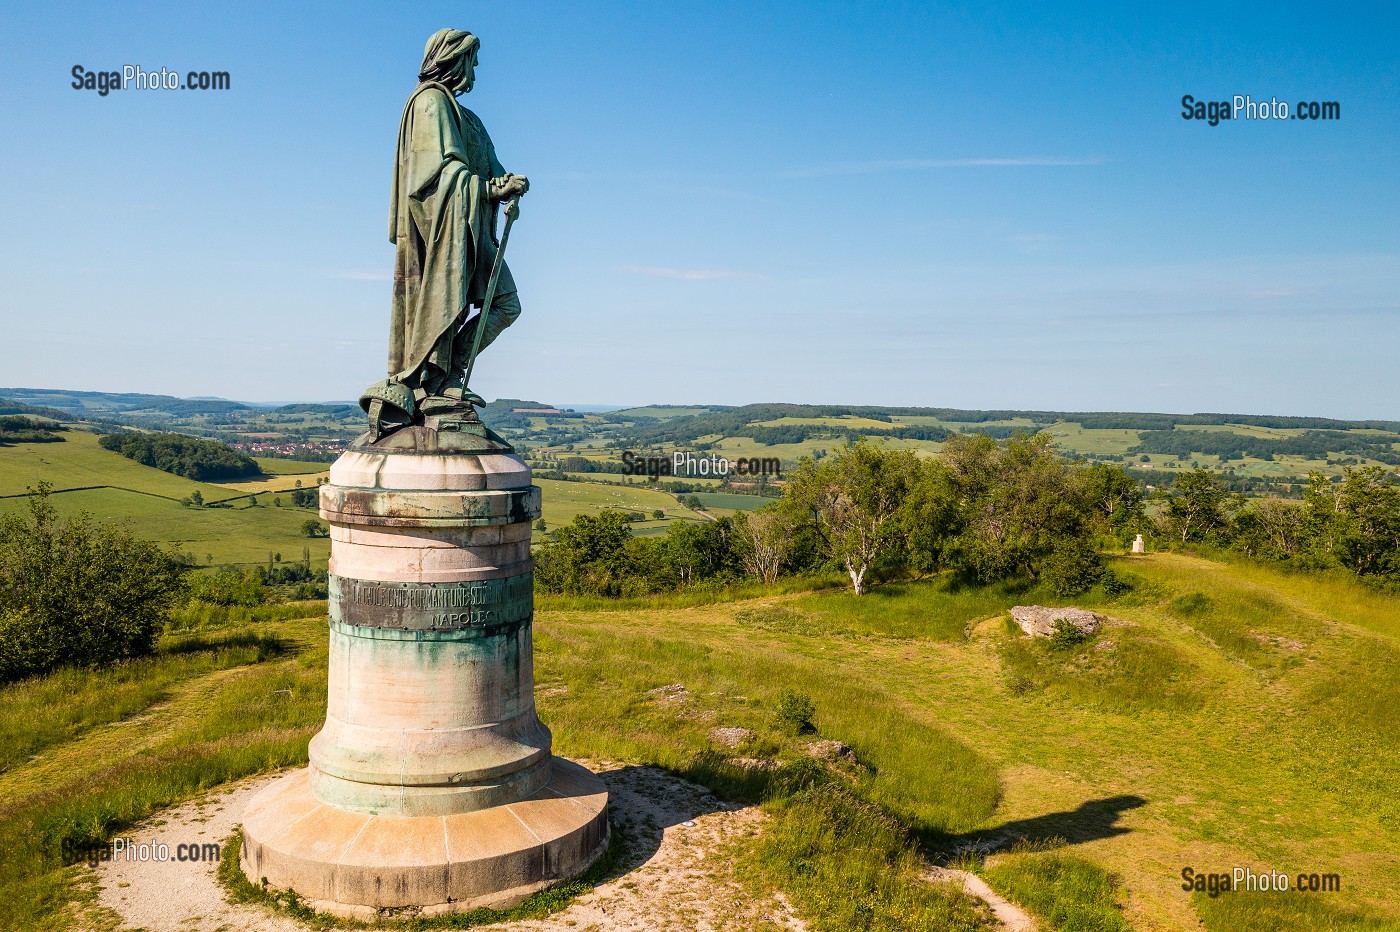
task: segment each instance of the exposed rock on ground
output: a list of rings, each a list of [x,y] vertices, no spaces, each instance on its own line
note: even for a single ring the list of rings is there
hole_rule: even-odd
[[[1033,637],[1050,637],[1056,621],[1065,620],[1072,624],[1085,635],[1095,634],[1106,619],[1103,615],[1087,610],[1068,607],[1016,606],[1010,610],[1012,617],[1025,633]]]
[[[729,748],[738,748],[754,739],[755,733],[749,729],[738,727],[722,727],[713,729],[710,733],[710,738],[716,743]]]
[[[836,761],[846,760],[853,763],[856,757],[853,750],[842,742],[835,740],[818,740],[809,743],[806,747],[806,753],[810,756],[821,760]]]

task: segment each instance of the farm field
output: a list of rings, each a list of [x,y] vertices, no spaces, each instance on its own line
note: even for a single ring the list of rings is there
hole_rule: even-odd
[[[738,511],[745,511],[754,510],[774,501],[774,499],[750,495],[727,493],[702,492],[694,494],[701,502],[709,513],[719,516],[732,514]]]
[[[293,507],[284,495],[281,508],[273,506],[271,492],[257,497],[259,507],[248,508],[250,497],[240,497],[238,487],[191,481],[135,462],[98,446],[96,435],[69,430],[61,443],[21,444],[0,448],[0,495],[0,512],[26,508],[25,488],[46,479],[55,488],[51,500],[61,515],[87,512],[98,520],[125,524],[138,536],[161,543],[189,555],[196,566],[266,563],[271,555],[298,562],[309,549],[313,566],[324,567],[329,556],[329,540],[306,537],[300,527],[317,512]],[[228,508],[189,508],[180,502],[196,490],[207,503],[236,498]],[[295,478],[290,476],[279,481],[290,488]],[[259,480],[243,493],[268,483]]]
[[[667,493],[638,487],[607,485],[599,483],[536,479],[535,484],[541,487],[543,498],[543,516],[550,529],[570,523],[579,514],[596,514],[604,510],[637,511],[648,516],[649,521],[637,525],[638,531],[653,523],[664,526],[665,522],[651,522],[650,517],[655,510],[664,510],[669,515],[694,517],[692,513],[678,505],[675,497]]]
[[[42,443],[24,443],[0,447],[0,496],[21,495],[41,481],[48,481],[55,490],[109,486],[179,501],[198,489],[207,502],[232,497],[227,489],[211,483],[197,482],[141,465],[115,452],[103,449],[96,434],[71,430],[60,434],[64,439],[60,442]]]
[[[891,856],[840,840],[872,816],[859,808],[815,838],[803,820],[851,795],[900,820],[930,857],[982,841],[994,852],[962,862],[1038,917],[1043,931],[1204,929],[1213,932],[1400,930],[1400,797],[1400,602],[1339,577],[1301,577],[1176,554],[1114,559],[1134,589],[1114,600],[1087,604],[1115,619],[1093,641],[1061,654],[1011,632],[1005,611],[1013,604],[1053,602],[1043,592],[948,588],[939,580],[878,588],[859,600],[842,590],[741,593],[733,599],[686,607],[667,596],[586,609],[565,598],[540,597],[535,622],[537,703],[562,755],[668,768],[737,799],[751,798],[763,784],[722,762],[727,755],[800,762],[808,740],[838,740],[851,747],[862,767],[837,778],[831,794],[774,803],[764,832],[731,854],[754,895],[780,888],[813,929],[853,928],[896,908],[935,910],[954,919],[924,928],[990,928]],[[326,650],[323,617],[243,625],[173,639],[133,677],[124,669],[70,672],[0,688],[4,707],[30,710],[1,721],[0,927],[21,929],[78,927],[84,868],[66,869],[42,840],[57,831],[74,842],[105,838],[144,816],[227,780],[304,762],[306,743],[324,716]],[[1211,896],[1181,890],[1181,870],[1335,872],[1340,892]],[[812,696],[816,734],[796,737],[777,726],[773,711],[784,688]],[[737,751],[714,743],[715,726],[749,728],[755,736]],[[653,689],[682,684],[680,699],[661,701]],[[1086,882],[1046,886],[1058,874]],[[1040,843],[1007,851],[1017,836]]]

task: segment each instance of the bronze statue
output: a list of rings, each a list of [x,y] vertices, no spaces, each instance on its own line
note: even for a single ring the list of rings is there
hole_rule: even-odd
[[[530,188],[526,177],[507,173],[498,161],[492,141],[477,116],[457,102],[458,95],[472,91],[480,41],[468,32],[443,28],[428,39],[417,85],[406,103],[400,125],[389,214],[389,236],[396,250],[387,380],[369,388],[362,399],[376,436],[387,426],[421,421],[423,415],[444,414],[475,418],[472,408],[485,402],[468,388],[467,379],[476,354],[488,345],[521,314],[515,283],[503,259],[505,239],[516,213],[516,200]],[[503,200],[508,211],[505,231],[497,241],[498,211]],[[471,307],[483,309],[468,320]]]

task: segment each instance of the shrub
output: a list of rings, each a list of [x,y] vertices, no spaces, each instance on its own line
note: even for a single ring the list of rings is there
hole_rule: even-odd
[[[795,734],[809,733],[815,731],[812,719],[815,713],[815,706],[811,698],[807,694],[785,689],[778,697],[775,708],[775,717],[780,727]]]
[[[1082,630],[1069,620],[1061,618],[1053,622],[1049,643],[1051,649],[1057,651],[1070,651],[1092,639],[1092,635]]]
[[[164,627],[169,610],[183,589],[180,570],[170,555],[154,544],[131,537],[123,528],[92,523],[85,515],[60,521],[49,499],[49,486],[44,482],[29,496],[29,514],[0,516],[0,640],[6,644],[0,655],[0,682],[44,672],[63,665],[97,665],[153,653],[155,638]]]
[[[1085,544],[1063,547],[1053,552],[1041,567],[1040,580],[1055,595],[1065,597],[1076,595],[1087,591],[1100,581],[1105,572],[1099,555]]]

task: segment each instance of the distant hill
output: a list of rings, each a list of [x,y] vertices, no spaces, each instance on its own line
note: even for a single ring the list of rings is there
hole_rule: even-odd
[[[138,412],[158,412],[178,416],[201,414],[222,414],[232,411],[249,410],[250,406],[241,402],[206,398],[189,399],[172,396],[136,393],[109,393],[52,389],[6,388],[0,387],[0,398],[34,406],[42,406],[63,411],[76,416],[99,416]]]

